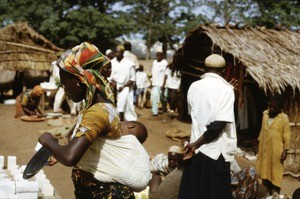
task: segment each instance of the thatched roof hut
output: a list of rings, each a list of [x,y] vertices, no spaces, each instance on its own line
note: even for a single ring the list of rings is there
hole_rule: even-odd
[[[198,67],[202,68],[205,57],[213,52],[220,50],[222,54],[227,53],[231,54],[234,57],[235,61],[239,61],[244,66],[246,71],[258,84],[266,92],[282,92],[289,86],[295,89],[300,89],[300,44],[300,33],[286,30],[279,31],[262,28],[256,28],[234,29],[226,27],[208,26],[200,26],[187,36],[182,47],[176,55],[174,55],[184,63],[176,64],[179,69],[185,71],[187,66]]]
[[[201,25],[189,33],[181,46],[175,53],[173,57],[172,67],[182,72],[182,96],[186,96],[187,90],[192,82],[198,80],[203,73],[204,60],[209,55],[213,53],[221,54],[226,58],[227,68],[225,78],[229,80],[234,77],[239,80],[239,87],[236,101],[239,101],[241,95],[254,101],[255,107],[251,104],[251,109],[255,109],[257,117],[252,119],[259,124],[262,111],[266,108],[266,98],[269,94],[278,93],[288,93],[291,98],[289,101],[289,108],[293,108],[291,121],[299,121],[300,100],[299,96],[300,84],[300,45],[300,33],[287,30],[272,30],[264,28],[245,28],[241,29],[208,25]],[[183,97],[180,115],[181,119],[187,119],[187,109],[185,97]]]
[[[202,25],[189,33],[182,45],[175,53],[171,66],[176,70],[180,70],[182,75],[181,92],[181,100],[179,113],[182,120],[189,120],[186,97],[188,88],[192,82],[199,80],[200,76],[204,73],[203,69],[205,57],[213,53],[222,54],[225,58],[227,67],[224,76],[228,81],[232,78],[238,79],[239,85],[236,93],[235,108],[235,112],[238,136],[238,142],[245,141],[257,138],[261,127],[262,112],[267,108],[267,96],[276,93],[282,93],[286,98],[285,111],[289,117],[292,134],[291,135],[291,149],[288,154],[296,156],[285,166],[294,167],[295,163],[300,164],[299,158],[300,156],[300,144],[296,141],[300,139],[300,51],[300,33],[287,30],[272,30],[264,28],[245,28],[241,29],[208,25]],[[292,170],[300,174],[300,166]],[[247,143],[251,146],[251,142]]]
[[[30,28],[26,22],[18,22],[20,23],[11,24],[1,29],[0,30],[0,69],[19,70],[49,70],[51,62],[58,58],[58,52],[64,51],[53,44],[44,37],[36,32],[31,28]]]

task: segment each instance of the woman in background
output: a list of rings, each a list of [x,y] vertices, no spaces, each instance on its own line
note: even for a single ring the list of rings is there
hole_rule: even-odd
[[[28,89],[20,94],[16,99],[16,113],[15,118],[17,118],[26,115],[31,116],[42,117],[43,114],[42,113],[39,109],[38,107],[40,103],[40,100],[44,92],[41,86],[37,85],[32,89]]]

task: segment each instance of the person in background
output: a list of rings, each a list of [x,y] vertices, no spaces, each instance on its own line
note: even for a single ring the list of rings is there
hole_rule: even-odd
[[[110,60],[99,51],[97,47],[87,42],[84,42],[79,45],[74,47],[68,55],[59,62],[60,70],[60,79],[67,95],[75,102],[85,100],[85,106],[78,116],[77,122],[70,141],[67,145],[59,145],[50,133],[45,133],[40,136],[38,140],[41,144],[49,150],[54,158],[63,165],[73,167],[72,174],[72,178],[75,189],[75,195],[76,199],[80,199],[111,198],[115,199],[128,198],[134,199],[134,193],[129,187],[118,182],[110,183],[101,182],[99,167],[98,165],[100,156],[101,146],[101,138],[114,139],[120,138],[122,134],[121,129],[121,125],[119,116],[114,104],[114,96],[107,78],[111,73],[111,67]]]
[[[163,58],[163,54],[161,51],[157,51],[156,54],[157,59],[153,61],[152,68],[152,83],[151,96],[152,116],[158,116],[158,106],[161,99],[162,93],[162,88],[164,80],[165,71],[168,64],[168,62]],[[161,102],[163,107],[164,107],[164,102]]]
[[[182,156],[182,149],[178,146],[174,145],[170,147],[169,146],[168,155],[162,154],[163,153],[158,154],[154,157],[151,160],[151,172],[154,173],[164,176],[166,175],[176,168],[178,161],[179,156]]]
[[[125,58],[129,60],[134,63],[135,67],[134,73],[139,68],[139,64],[138,59],[136,55],[132,53],[132,46],[131,42],[127,41],[125,41],[123,45],[125,50],[124,51],[124,55],[123,53],[124,58]],[[132,100],[134,104],[135,102],[135,95],[136,85],[136,81],[134,81],[132,87],[131,91],[130,89],[130,94],[131,100]]]
[[[138,108],[142,108],[143,107],[142,102],[144,97],[145,91],[145,90],[147,87],[148,78],[146,73],[144,72],[144,68],[141,64],[137,70],[136,75],[136,87],[137,87],[135,91],[135,103]]]
[[[256,167],[259,176],[262,180],[263,183],[267,188],[271,196],[275,192],[280,193],[283,177],[283,162],[285,161],[290,144],[290,129],[288,116],[283,112],[284,98],[276,93],[275,95],[270,97],[268,101],[268,109],[263,112],[262,127],[258,139],[258,152],[257,154],[258,158],[256,162]]]
[[[292,199],[300,199],[300,188],[296,188],[298,189],[294,190],[292,197]]]
[[[40,100],[44,92],[40,85],[36,85],[33,89],[27,89],[27,90],[22,92],[19,96],[16,97],[16,105],[15,103],[16,109],[16,113],[15,118],[16,118],[27,115],[30,116],[42,117],[43,115],[40,109],[38,108],[40,103]]]
[[[125,41],[123,45],[125,50],[124,51],[124,57],[134,63],[136,71],[139,67],[139,64],[138,59],[136,55],[132,53],[132,46],[131,42],[127,41]]]
[[[150,186],[149,193],[149,198],[152,199],[166,199],[164,198],[173,199],[177,199],[178,197],[178,193],[182,175],[183,159],[183,155],[182,157],[183,152],[181,148],[175,145],[169,148],[168,156],[166,160],[167,160],[167,164],[163,164],[168,166],[167,167],[163,169],[164,173],[164,177],[162,177],[160,169],[158,169],[158,171],[153,170],[153,166],[152,169],[152,178],[149,185]]]
[[[110,49],[107,49],[105,53],[105,54],[109,59],[113,59],[115,56],[114,52]]]
[[[192,128],[190,142],[185,147],[183,157],[185,161],[178,199],[196,198],[215,199],[232,199],[230,168],[230,163],[234,158],[233,153],[237,146],[236,131],[234,113],[234,91],[233,86],[229,84],[226,80],[221,77],[226,65],[225,59],[221,56],[216,54],[212,54],[205,59],[205,73],[200,80],[193,82],[188,90],[187,99],[192,121]]]
[[[111,60],[112,70],[112,72],[110,78],[111,84],[116,88],[117,92],[117,109],[119,113],[121,121],[136,121],[137,119],[137,114],[135,113],[133,101],[133,97],[131,94],[132,89],[133,91],[133,86],[135,83],[135,65],[129,60],[124,57],[124,47],[122,46],[117,46],[116,51],[116,56],[115,58]]]
[[[164,86],[162,87],[167,89],[167,95],[168,93],[167,100],[168,102],[170,107],[170,111],[169,111],[171,114],[176,112],[177,111],[178,111],[179,94],[179,90],[181,82],[181,75],[180,71],[176,71],[171,68],[170,69],[170,64],[169,67],[166,68],[165,77],[163,85]]]
[[[232,198],[235,199],[255,199],[257,198],[258,186],[258,180],[257,173],[255,168],[251,166],[248,166],[242,169],[239,166],[236,160],[234,159],[230,164],[231,178],[232,194]]]

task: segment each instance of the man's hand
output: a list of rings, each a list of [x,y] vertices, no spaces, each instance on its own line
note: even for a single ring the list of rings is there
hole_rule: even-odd
[[[120,92],[124,89],[123,88],[121,85],[118,89],[118,92]]]
[[[183,160],[187,160],[191,158],[192,158],[195,153],[196,147],[195,143],[189,143],[185,146],[183,156]]]

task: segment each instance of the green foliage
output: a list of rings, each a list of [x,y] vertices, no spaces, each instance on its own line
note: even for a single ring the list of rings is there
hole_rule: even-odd
[[[300,16],[300,2],[296,0],[282,1],[277,0],[273,1],[269,0],[262,1],[258,0],[252,0],[257,3],[258,7],[258,11],[257,15],[253,18],[253,23],[256,25],[262,26],[266,26],[268,28],[273,28],[280,25],[287,28],[291,28],[295,27],[299,30]]]
[[[146,41],[147,48],[149,53],[150,48],[155,42],[159,41],[163,43],[163,51],[166,52],[167,46],[169,44],[169,48],[173,48],[173,44],[178,42],[185,34],[186,32],[190,30],[192,23],[194,26],[196,17],[191,11],[193,7],[197,5],[198,0],[142,0],[138,1],[132,0],[125,0],[124,4],[128,5],[128,11],[133,20],[137,22],[138,26],[137,32],[141,33]],[[198,24],[201,18],[199,16],[199,18]]]
[[[208,7],[207,12],[208,22],[216,22],[222,25],[249,26],[265,26],[268,28],[273,28],[279,25],[288,28],[299,28],[300,16],[299,17],[300,9],[300,2],[296,0],[285,1],[277,0],[211,0],[207,0],[202,3]]]
[[[2,0],[0,4],[0,11],[3,11],[3,15],[1,15],[2,26],[4,26],[8,23],[20,21],[27,21],[30,26],[38,32],[57,45],[67,49],[84,41],[88,41],[93,43],[103,50],[111,47],[115,45],[115,38],[128,33],[132,30],[128,17],[121,12],[116,12],[111,8],[119,1],[115,0],[87,0],[83,1],[61,0],[47,0],[43,1],[25,0]]]
[[[123,0],[51,0],[45,0],[41,1],[31,0],[0,0],[0,28],[10,23],[20,21],[27,21],[32,28],[60,47],[67,49],[84,41],[89,41],[95,44],[102,50],[109,48],[113,48],[117,43],[116,38],[126,35],[131,35],[135,33],[140,33],[146,41],[148,53],[153,44],[160,40],[163,44],[164,53],[169,48],[173,48],[173,44],[178,43],[187,33],[201,24],[206,23],[217,23],[222,25],[253,26],[257,25],[272,28],[279,25],[289,28],[299,28],[299,23],[300,3],[296,0],[285,1],[273,0],[201,0]],[[195,13],[196,8],[205,8],[196,14]]]

